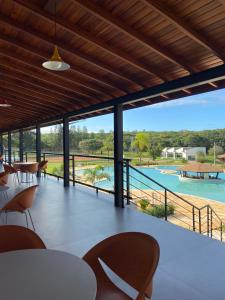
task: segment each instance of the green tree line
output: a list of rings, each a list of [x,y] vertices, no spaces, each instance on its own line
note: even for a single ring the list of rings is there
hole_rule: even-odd
[[[184,131],[164,131],[160,132],[148,131],[141,131],[124,132],[124,139],[123,144],[125,152],[136,152],[141,159],[142,152],[148,152],[151,158],[157,157],[164,147],[190,147],[201,146],[206,147],[207,151],[213,148],[214,142],[223,152],[225,149],[225,129],[218,129],[214,130],[194,131],[182,130]],[[70,127],[70,148],[72,152],[95,153],[104,153],[110,154],[113,150],[113,132],[105,132],[103,129],[96,133],[92,132],[88,132],[87,127],[73,126]],[[42,133],[41,142],[42,151],[62,151],[62,125],[57,125],[48,133]],[[35,150],[35,131],[24,131],[24,146],[25,150]],[[13,148],[15,149],[19,147],[19,137],[18,133],[12,133],[12,140]],[[7,136],[3,136],[3,143],[7,149]]]

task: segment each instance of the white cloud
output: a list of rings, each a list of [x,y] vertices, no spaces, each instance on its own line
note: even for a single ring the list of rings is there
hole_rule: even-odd
[[[222,94],[217,92],[211,92],[203,94],[195,95],[184,98],[183,98],[172,100],[167,101],[159,103],[149,106],[149,108],[156,109],[171,107],[186,106],[194,105],[209,106],[214,105],[225,106],[225,95]]]
[[[167,101],[155,104],[149,107],[152,108],[157,109],[161,108],[172,107],[182,106],[197,105],[206,105],[211,104],[211,101],[204,99],[195,99],[181,98],[183,99],[179,99]]]

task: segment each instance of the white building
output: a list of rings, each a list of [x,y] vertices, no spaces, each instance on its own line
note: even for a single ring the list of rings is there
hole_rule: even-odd
[[[187,160],[196,160],[197,156],[198,153],[200,152],[206,154],[206,147],[174,147],[170,148],[163,148],[161,156],[164,158],[172,158],[174,159],[179,158]]]

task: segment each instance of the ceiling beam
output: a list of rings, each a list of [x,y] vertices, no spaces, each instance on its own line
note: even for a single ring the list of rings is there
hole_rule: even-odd
[[[130,38],[134,39],[150,50],[153,51],[165,59],[176,65],[178,65],[182,68],[191,72],[194,70],[189,66],[184,58],[181,58],[177,53],[176,55],[167,49],[163,46],[159,45],[158,42],[150,37],[147,37],[121,20],[121,19],[114,16],[106,10],[101,7],[97,5],[93,2],[88,0],[71,0],[75,3],[78,4],[105,22],[113,26],[130,37]]]
[[[134,58],[129,54],[120,49],[108,44],[103,40],[92,34],[72,24],[60,17],[56,16],[56,18],[51,14],[39,8],[38,6],[26,1],[22,0],[14,0],[14,2],[25,8],[39,17],[49,22],[54,23],[56,22],[57,25],[67,31],[80,37],[86,41],[91,43],[121,60],[122,60],[143,72],[152,76],[160,79],[165,82],[165,74],[157,74],[157,71],[154,65],[152,69],[152,67],[145,64]]]
[[[225,79],[225,64],[220,66],[216,67],[184,77],[168,82],[140,91],[110,100],[103,103],[94,105],[90,107],[85,108],[65,114],[65,117],[80,115],[84,114],[88,112],[95,111],[101,109],[113,107],[114,105],[121,104],[128,104],[133,102],[140,101],[145,99],[149,99],[163,95],[165,95],[186,89],[207,84],[211,82],[223,80]]]
[[[60,104],[60,99],[49,97],[49,95],[47,94],[40,93],[39,91],[25,87],[21,84],[4,76],[4,80],[0,78],[0,83],[2,83],[3,89],[6,88],[7,88],[25,95],[30,97],[30,99],[34,98],[38,99],[38,105],[42,107],[43,106],[49,108],[51,108],[53,110],[56,108],[60,109],[64,109],[69,106],[67,106],[63,103]],[[76,109],[75,105],[74,108],[75,109]]]
[[[200,45],[209,50],[213,52],[218,57],[222,60],[224,61],[225,57],[225,55],[224,51],[220,51],[220,47],[217,46],[215,42],[212,41],[201,33],[198,32],[198,31],[191,27],[190,23],[186,22],[183,18],[178,17],[173,11],[172,7],[167,6],[165,2],[152,0],[142,0],[147,6],[156,11],[167,19],[175,25],[178,29]]]
[[[60,80],[66,81],[75,86],[76,86],[75,90],[82,94],[89,97],[95,97],[98,99],[98,96],[102,95],[104,97],[106,93],[102,91],[96,89],[96,86],[91,87],[90,85],[82,83],[82,81],[78,79],[75,81],[71,75],[74,72],[69,71],[61,73],[61,74],[44,69],[41,65],[47,55],[46,53],[45,53],[28,45],[23,44],[21,41],[19,41],[15,38],[8,37],[8,36],[1,33],[0,36],[0,40],[1,40],[17,48],[29,53],[34,56],[34,55],[39,57],[39,60],[32,60],[32,62],[30,62],[30,65],[38,67],[43,73],[43,71],[47,73],[51,74],[52,77],[56,78],[60,78]]]
[[[37,93],[41,96],[43,100],[48,100],[46,101],[53,104],[57,101],[59,106],[60,105],[70,105],[71,107],[78,108],[76,104],[71,101],[66,99],[66,97],[61,95],[57,95],[54,90],[44,88],[38,85],[36,85],[27,81],[21,80],[20,76],[19,78],[9,73],[4,70],[3,80],[4,79],[5,80],[5,84],[10,83],[15,85],[15,87],[20,87],[25,88],[33,93]]]
[[[9,59],[15,61],[17,65],[23,66],[25,74],[30,74],[34,77],[36,77],[41,80],[54,85],[65,88],[76,95],[74,99],[81,105],[79,106],[84,106],[84,101],[85,101],[90,104],[89,97],[83,95],[79,95],[77,90],[71,89],[71,86],[65,84],[65,82],[55,81],[51,79],[51,74],[49,74],[31,63],[29,63],[24,59],[17,56],[13,52],[5,51],[4,49],[0,48],[0,63],[4,65],[10,65]],[[3,59],[1,62],[1,56],[7,58],[8,60]],[[38,74],[37,71],[41,71]],[[15,68],[15,63],[14,66]]]
[[[48,81],[38,77],[36,73],[32,72],[29,72],[28,69],[23,70],[22,68],[15,70],[15,64],[12,64],[9,60],[1,59],[1,55],[0,57],[0,62],[1,70],[4,74],[3,73],[3,77],[5,74],[14,78],[17,79],[21,80],[26,83],[33,84],[31,85],[35,87],[35,89],[41,89],[39,88],[45,89],[46,92],[49,93],[51,92],[58,96],[62,98],[62,97],[68,99],[68,104],[69,104],[73,103],[70,101],[77,101],[76,106],[77,104],[78,108],[82,106],[78,103],[80,103],[80,99],[76,98],[76,94],[74,94],[63,89],[63,86],[60,86],[56,84],[48,82]]]
[[[24,99],[22,99],[9,93],[3,92],[1,92],[1,95],[12,105],[9,109],[11,114],[13,114],[16,116],[22,116],[23,118],[23,120],[28,120],[27,119],[41,116],[41,113],[43,116],[43,112],[41,112],[41,109],[37,109],[34,107],[31,111],[25,102]],[[44,111],[45,113],[45,110]]]
[[[105,72],[112,74],[114,76],[118,77],[124,81],[137,85],[139,88],[143,86],[136,82],[132,76],[126,75],[122,72],[118,70],[116,70],[112,67],[107,65],[100,61],[80,52],[78,49],[74,50],[73,47],[62,42],[58,38],[57,45],[71,56],[82,60]],[[15,20],[0,13],[0,22],[5,24],[21,32],[28,34],[32,37],[34,37],[44,42],[49,45],[54,45],[55,41],[52,37],[42,33],[38,31],[33,28],[26,26]],[[123,85],[108,79],[104,77],[99,77],[95,79],[99,81],[103,84],[122,90],[124,89]],[[73,66],[74,70],[79,73],[85,76],[94,77],[91,71],[84,70],[77,66]]]
[[[57,45],[62,49],[74,57],[75,57],[89,63],[90,64],[105,72],[112,74],[114,76],[119,77],[120,80],[127,81],[131,84],[134,85],[134,84],[138,86],[138,87],[142,87],[142,83],[137,80],[132,76],[128,75],[123,72],[119,70],[117,70],[113,67],[104,63],[103,62],[92,57],[86,54],[81,52],[77,49],[74,50],[71,45],[67,45],[64,43],[60,42],[59,38],[57,41]],[[26,33],[33,37],[35,37],[51,45],[51,46],[54,45],[55,41],[53,38],[34,29],[24,25],[19,22],[0,13],[0,22],[2,22],[24,33]],[[86,73],[86,69],[85,71],[82,71],[82,74]],[[103,81],[106,82],[106,79]],[[107,81],[108,83],[111,81]]]
[[[2,87],[1,89],[1,93],[4,97],[5,96],[9,95],[17,98],[18,99],[22,100],[23,106],[29,111],[35,110],[38,111],[45,113],[52,112],[53,114],[61,112],[57,109],[52,105],[53,106],[49,106],[45,104],[40,104],[40,99],[38,99],[34,96],[32,96],[32,97],[17,90],[16,90],[12,87],[8,87],[10,86],[6,87]]]

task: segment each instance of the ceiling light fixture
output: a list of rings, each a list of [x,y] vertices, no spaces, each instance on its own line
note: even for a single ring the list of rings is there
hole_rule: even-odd
[[[8,103],[8,101],[4,99],[0,99],[0,107],[3,107],[7,108],[12,106],[12,105]]]
[[[60,56],[59,53],[56,41],[56,0],[55,3],[55,12],[54,19],[55,17],[54,24],[55,22],[54,33],[55,45],[52,57],[47,61],[42,64],[43,67],[50,70],[55,71],[64,71],[69,69],[70,67],[70,65],[64,62]]]

